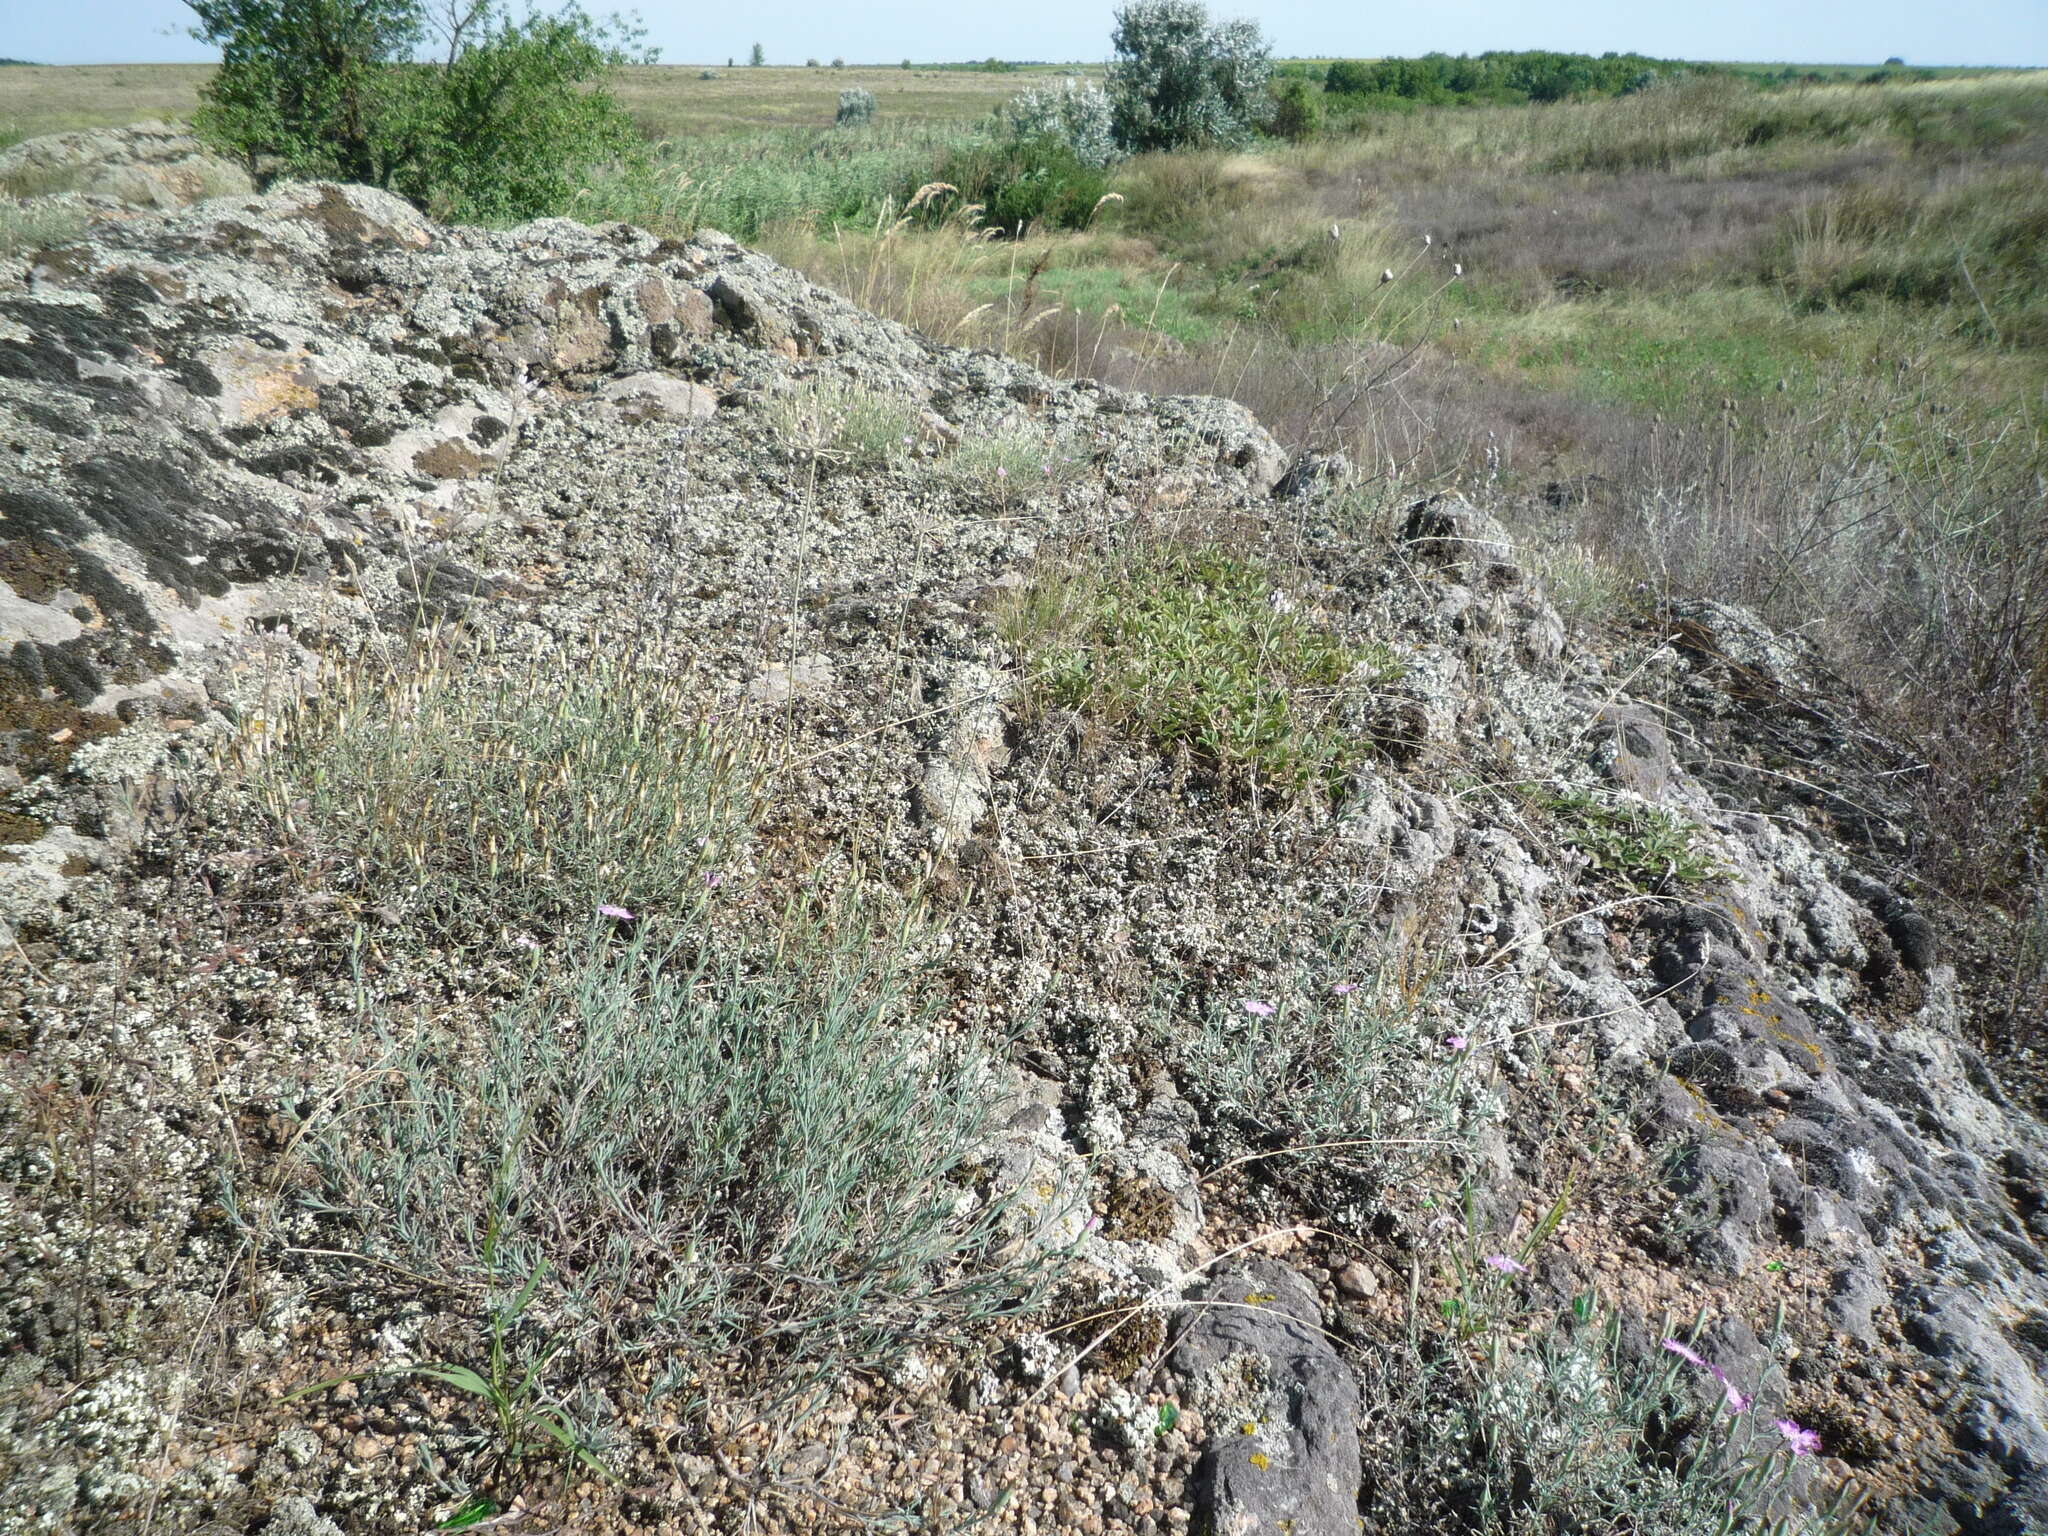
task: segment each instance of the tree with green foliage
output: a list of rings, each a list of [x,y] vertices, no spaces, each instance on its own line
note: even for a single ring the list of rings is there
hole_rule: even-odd
[[[1266,125],[1266,130],[1271,136],[1299,143],[1313,137],[1321,126],[1321,106],[1315,95],[1311,93],[1307,82],[1301,79],[1289,79],[1275,92],[1272,114]]]
[[[1129,153],[1242,142],[1268,114],[1267,85],[1271,73],[1270,48],[1254,22],[1241,20],[1212,24],[1201,0],[1136,0],[1116,12],[1112,42],[1117,56],[1108,71],[1108,91],[1114,111],[1114,130],[1119,146]]]
[[[765,50],[761,43],[757,42],[752,45],[750,53],[750,66],[757,67],[764,65],[765,61]]]
[[[222,65],[205,89],[196,124],[209,140],[241,158],[260,177],[332,178],[383,187],[442,217],[504,220],[562,212],[592,166],[635,154],[640,136],[602,82],[619,65],[653,57],[636,49],[637,36],[616,19],[598,22],[575,6],[511,19],[496,0],[400,0],[187,0],[200,20],[193,35],[221,49]]]

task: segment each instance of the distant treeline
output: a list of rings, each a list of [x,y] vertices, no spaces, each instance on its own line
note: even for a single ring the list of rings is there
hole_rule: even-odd
[[[1632,54],[1609,53],[1599,56],[1542,51],[1492,51],[1476,55],[1429,54],[1414,58],[1390,58],[1372,62],[1338,61],[1325,65],[1285,65],[1279,72],[1314,79],[1319,71],[1325,95],[1342,99],[1341,108],[1374,105],[1424,106],[1429,105],[1514,104],[1616,96],[1645,88],[1663,77],[1698,72],[1705,66]]]

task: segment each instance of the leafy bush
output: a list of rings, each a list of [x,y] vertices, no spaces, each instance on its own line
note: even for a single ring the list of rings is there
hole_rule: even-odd
[[[1313,137],[1321,125],[1321,105],[1303,80],[1294,79],[1286,82],[1276,94],[1272,114],[1266,125],[1266,131],[1274,137],[1299,142]]]
[[[1022,144],[1045,139],[1063,146],[1081,165],[1104,170],[1120,158],[1113,130],[1113,112],[1108,95],[1099,87],[1069,76],[1058,83],[1031,87],[1007,103],[999,113],[1011,139]]]
[[[626,34],[573,8],[511,20],[490,0],[479,0],[456,25],[441,63],[414,61],[427,27],[423,0],[192,0],[201,22],[194,35],[221,48],[222,65],[205,87],[196,122],[203,134],[262,173],[342,179],[387,188],[442,216],[512,220],[562,211],[592,166],[632,155],[639,140],[630,120],[601,84],[612,69],[637,57]]]
[[[1110,188],[1104,169],[1084,163],[1059,139],[1041,138],[1032,140],[976,144],[958,149],[944,161],[935,179],[956,188],[963,200],[981,206],[983,224],[1013,237],[1029,227],[1085,228]],[[953,205],[928,200],[921,212],[926,222],[942,222]]]
[[[872,93],[864,88],[856,87],[840,92],[835,117],[835,126],[844,128],[864,126],[874,120],[877,104]]]
[[[1109,68],[1108,85],[1116,143],[1127,153],[1243,142],[1266,115],[1266,88],[1271,69],[1268,45],[1254,22],[1236,20],[1213,25],[1201,0],[1137,0],[1116,12],[1112,42],[1118,56]]]

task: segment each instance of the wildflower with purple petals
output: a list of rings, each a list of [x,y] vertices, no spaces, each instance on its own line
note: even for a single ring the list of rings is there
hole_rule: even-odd
[[[1276,1011],[1275,1005],[1264,1000],[1253,998],[1243,998],[1240,1003],[1246,1013],[1262,1018],[1271,1017]]]
[[[597,909],[598,915],[621,921],[634,921],[634,915],[631,911],[621,906],[613,904],[600,904]]]
[[[1347,981],[1335,984],[1332,991],[1339,996],[1346,996],[1358,990],[1359,983]]]
[[[1713,1369],[1704,1358],[1679,1340],[1668,1338],[1662,1341],[1662,1349],[1675,1355],[1688,1364],[1700,1369],[1709,1370]]]
[[[1488,1266],[1503,1273],[1524,1274],[1529,1273],[1528,1266],[1504,1254],[1494,1254],[1486,1257],[1483,1262]]]
[[[1468,1037],[1454,1034],[1445,1037],[1443,1042],[1445,1050],[1449,1053],[1455,1055],[1462,1054],[1469,1048],[1470,1042]]]
[[[1724,1400],[1732,1413],[1739,1414],[1746,1413],[1753,1404],[1753,1396],[1744,1393],[1734,1386],[1718,1367],[1709,1366],[1708,1369],[1724,1392]]]
[[[1822,1448],[1820,1438],[1817,1432],[1803,1427],[1795,1421],[1788,1419],[1774,1420],[1774,1426],[1786,1440],[1795,1458],[1819,1454]]]

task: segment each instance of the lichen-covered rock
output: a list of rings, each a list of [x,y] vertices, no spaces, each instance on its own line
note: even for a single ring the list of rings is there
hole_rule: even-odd
[[[210,152],[185,128],[154,120],[117,127],[89,129],[32,138],[0,152],[0,186],[19,198],[70,193],[105,208],[176,209],[208,197],[248,192],[252,186],[245,171]]]
[[[1326,1335],[1316,1294],[1296,1272],[1272,1260],[1250,1259],[1229,1265],[1193,1292],[1172,1362],[1210,1431],[1197,1486],[1207,1527],[1219,1536],[1249,1536],[1282,1530],[1304,1536],[1354,1536],[1359,1526],[1358,1385]]]

